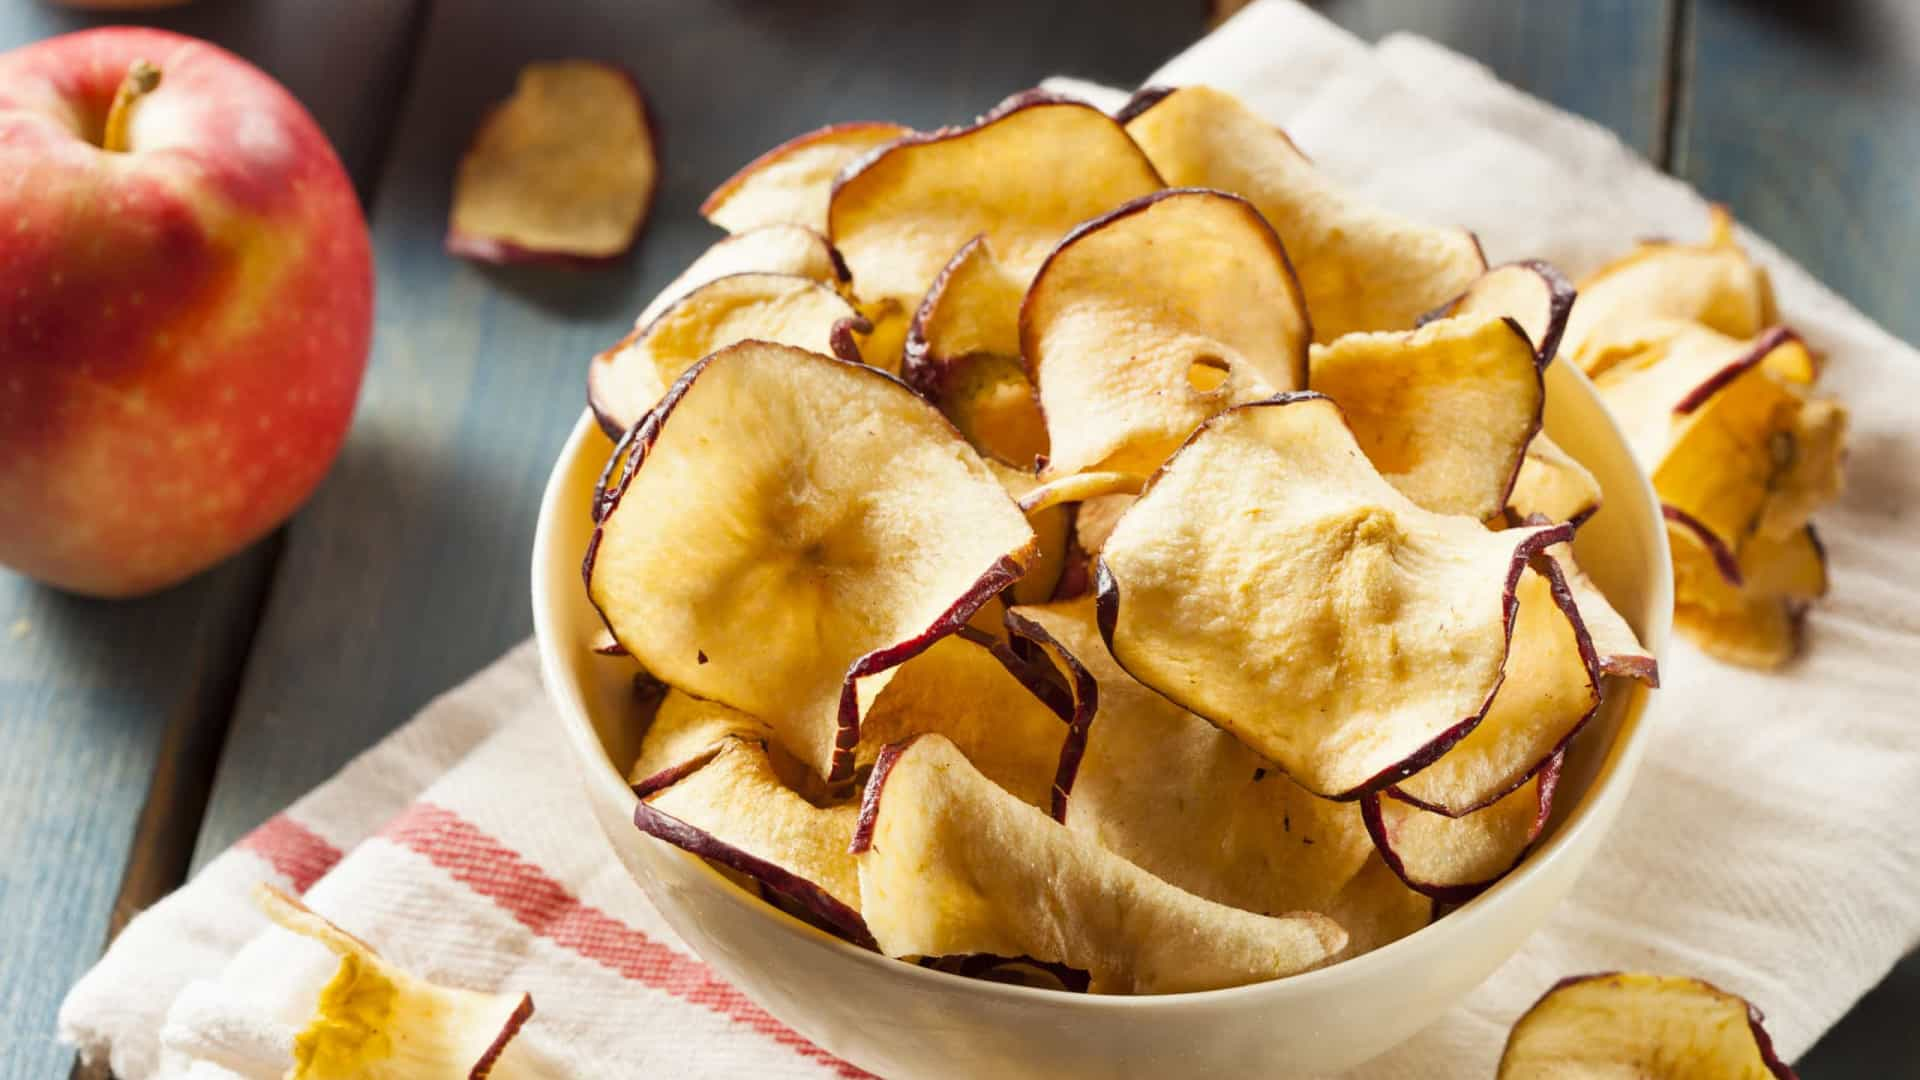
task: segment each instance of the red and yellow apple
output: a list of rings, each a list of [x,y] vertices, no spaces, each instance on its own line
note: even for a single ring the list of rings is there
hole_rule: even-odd
[[[323,133],[299,103],[264,72],[212,44],[163,31],[118,27],[64,35],[0,55],[0,383],[0,563],[61,588],[94,595],[138,595],[176,582],[245,547],[290,515],[318,484],[343,440],[364,370],[371,331],[373,274],[366,226],[352,186]]]

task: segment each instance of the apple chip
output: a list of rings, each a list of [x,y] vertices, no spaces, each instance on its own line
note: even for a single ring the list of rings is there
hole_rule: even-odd
[[[984,235],[1017,286],[1024,287],[1049,251],[1075,225],[1162,186],[1157,172],[1114,120],[1087,103],[1036,91],[1014,95],[970,126],[904,136],[848,167],[835,182],[828,209],[828,235],[847,260],[857,293],[867,301],[891,300],[910,308],[918,304],[951,256],[974,237]]]
[[[294,1065],[286,1074],[289,1080],[405,1080],[440,1076],[487,1077],[535,1008],[527,993],[488,993],[440,985],[414,976],[383,958],[373,947],[317,914],[292,895],[262,881],[251,894],[256,906],[280,927],[320,943],[339,957],[339,967],[319,995],[313,1016],[293,1040]]]
[[[1574,287],[1556,267],[1542,260],[1526,260],[1502,265],[1485,272],[1457,298],[1419,320],[1421,325],[1440,319],[1472,314],[1511,318],[1536,346],[1536,358],[1542,370],[1554,360],[1576,297]]]
[[[878,147],[910,133],[909,127],[883,122],[854,122],[827,126],[789,140],[764,153],[723,182],[702,204],[698,211],[713,224],[735,234],[769,225],[790,224],[825,232],[828,200],[835,178],[843,168]]]
[[[583,565],[590,597],[621,644],[650,672],[668,685],[763,718],[789,750],[832,783],[851,778],[861,717],[894,668],[966,623],[979,607],[1022,575],[1034,557],[1035,535],[992,472],[933,407],[882,371],[781,345],[749,340],[720,350],[691,368],[614,452],[621,469],[596,505],[599,520]]]
[[[848,276],[843,263],[823,234],[801,226],[780,224],[766,226],[724,237],[700,255],[650,302],[635,321],[636,328],[648,325],[678,299],[712,281],[735,274],[748,273],[787,274],[838,287],[845,284]]]
[[[851,335],[869,328],[853,305],[829,286],[791,274],[737,273],[711,281],[671,304],[663,313],[591,360],[588,373],[588,399],[604,431],[618,439],[655,405],[677,378],[697,361],[722,346],[750,339],[831,352],[845,360],[861,358]]]
[[[1410,888],[1444,902],[1463,902],[1477,895],[1517,866],[1534,845],[1550,818],[1563,758],[1558,752],[1520,786],[1482,809],[1457,817],[1443,816],[1388,796],[1367,795],[1360,802],[1366,828],[1386,863]]]
[[[1348,931],[1348,946],[1341,959],[1350,959],[1392,943],[1430,924],[1435,916],[1435,900],[1410,888],[1387,864],[1378,851],[1373,851],[1359,871],[1333,899],[1324,913]]]
[[[1108,538],[1096,566],[1102,629],[1114,657],[1133,677],[1228,731],[1318,795],[1348,798],[1392,784],[1433,761],[1480,723],[1503,676],[1522,574],[1533,553],[1572,534],[1567,526],[1489,531],[1472,518],[1434,514],[1415,505],[1374,471],[1331,399],[1305,392],[1236,407],[1209,421],[1165,464]]]
[[[1097,555],[1123,515],[1136,499],[1137,494],[1104,494],[1083,499],[1078,504],[1074,520],[1074,540],[1087,555]]]
[[[617,258],[632,247],[649,210],[658,179],[658,163],[646,105],[637,83],[626,71],[604,63],[582,60],[531,63],[520,71],[513,94],[486,118],[461,162],[455,182],[446,245],[449,253],[485,262],[551,261],[593,263]]]
[[[1541,431],[1529,442],[1507,502],[1507,509],[1517,520],[1539,515],[1551,521],[1565,522],[1579,526],[1601,507],[1603,493],[1594,475]]]
[[[1760,1011],[1741,998],[1694,978],[1618,972],[1569,977],[1555,984],[1513,1025],[1498,1068],[1498,1080],[1704,1080],[1794,1080],[1795,1072],[1775,1054]]]
[[[663,695],[645,731],[638,756],[628,772],[629,781],[642,796],[669,785],[706,761],[731,738],[765,742],[772,739],[772,731],[765,723],[749,715],[716,702],[703,700],[670,688]]]
[[[1576,561],[1570,544],[1556,544],[1543,554],[1554,562],[1563,576],[1591,645],[1600,673],[1634,678],[1655,689],[1660,684],[1657,660],[1640,641],[1637,634]]]
[[[819,807],[782,783],[763,744],[735,737],[723,738],[707,761],[657,790],[645,793],[633,812],[635,825],[642,831],[749,878],[789,902],[817,924],[858,944],[872,944],[860,915],[860,894],[853,858],[848,851],[859,809],[853,802]]]
[[[1516,321],[1500,316],[1464,315],[1433,321],[1414,331],[1353,334],[1312,350],[1310,385],[1337,402],[1360,445],[1381,475],[1417,505],[1434,513],[1467,515],[1484,520],[1503,511],[1529,444],[1538,432],[1545,394],[1534,347]]]
[[[1716,545],[1711,537],[1685,519],[1670,516],[1668,533],[1673,554],[1676,599],[1675,624],[1700,648],[1723,661],[1763,669],[1779,668],[1799,652],[1805,606],[1828,590],[1824,550],[1810,524],[1778,541],[1758,534],[1748,539],[1737,558]]]
[[[911,957],[977,953],[1028,957],[1086,970],[1094,993],[1169,993],[1220,988],[1280,977],[1323,965],[1344,947],[1347,936],[1333,921],[1312,912],[1265,916],[1206,901],[1164,882],[1009,794],[974,769],[952,743],[936,734],[889,746],[873,768],[854,842],[864,914],[883,953]]]
[[[1028,469],[1049,451],[1045,423],[1020,356],[1018,315],[1024,288],[995,258],[983,235],[966,243],[942,269],[916,311],[905,339],[901,374],[910,385],[938,406],[984,455]]]
[[[1042,487],[1033,469],[1013,468],[988,455],[985,460],[1027,518],[1036,535],[1035,556],[1025,575],[1009,589],[1010,599],[1017,603],[1039,603],[1051,598],[1064,572],[1073,525],[1073,516],[1070,507],[1053,504],[1029,507],[1025,501]],[[989,632],[997,635],[1001,628],[997,612]]]
[[[1292,257],[1312,320],[1315,342],[1329,342],[1353,332],[1407,329],[1423,314],[1460,295],[1488,268],[1476,238],[1467,230],[1426,226],[1355,199],[1318,171],[1284,134],[1231,95],[1197,84],[1174,89],[1145,89],[1120,113],[1127,130],[1170,186],[1211,188],[1244,196],[1266,217]]]
[[[1049,476],[1093,470],[1150,474],[1199,423],[1234,404],[1306,387],[1306,349],[1311,333],[1299,286],[1279,239],[1250,203],[1235,196],[1204,190],[1168,190],[1145,196],[1075,229],[1044,262],[1020,311],[1020,345],[1036,386],[1050,441]]]

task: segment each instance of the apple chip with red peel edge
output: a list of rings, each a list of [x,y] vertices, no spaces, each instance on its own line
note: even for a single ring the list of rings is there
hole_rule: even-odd
[[[1135,98],[1143,107],[1123,110],[1127,130],[1171,186],[1212,188],[1246,197],[1279,234],[1298,272],[1317,342],[1327,342],[1355,331],[1405,330],[1424,314],[1458,296],[1488,269],[1474,234],[1462,229],[1432,227],[1359,201],[1317,170],[1283,133],[1229,94],[1196,84],[1167,91],[1144,90]]]
[[[1723,207],[1714,206],[1708,241],[1699,245],[1663,241],[1643,243],[1636,250],[1589,275],[1579,286],[1580,301],[1570,316],[1564,340],[1566,354],[1592,378],[1636,349],[1647,321],[1669,319],[1695,323],[1736,339],[1752,338],[1779,318],[1766,271],[1751,259],[1734,237],[1732,218]]]
[[[832,353],[844,360],[861,360],[853,337],[869,327],[851,303],[827,285],[794,275],[767,273],[739,273],[716,279],[679,298],[658,316],[591,360],[587,374],[588,400],[604,432],[617,438],[654,407],[678,377],[710,352],[739,341],[755,340]]]
[[[763,273],[793,275],[837,288],[845,284],[848,277],[843,263],[823,234],[799,225],[767,225],[722,238],[697,257],[679,276],[659,292],[635,320],[636,329],[648,325],[677,300],[711,281],[741,273]]]
[[[1761,1012],[1747,1001],[1696,978],[1614,972],[1569,977],[1556,983],[1515,1023],[1506,1042],[1497,1072],[1497,1080],[1617,1080],[1628,1077],[1654,1080],[1795,1080],[1796,1073],[1776,1055]]]
[[[1351,959],[1392,943],[1430,924],[1435,916],[1435,900],[1408,887],[1376,851],[1372,851],[1360,869],[1330,902],[1324,913],[1348,931],[1348,946],[1338,959]]]
[[[1579,526],[1601,507],[1603,495],[1597,480],[1589,470],[1541,431],[1529,442],[1507,502],[1507,511],[1519,520],[1538,515],[1552,521],[1563,521]]]
[[[1214,191],[1174,188],[1144,196],[1074,229],[1047,258],[1027,292],[1020,313],[1020,343],[1047,425],[1050,448],[1046,476],[1061,476],[1090,470],[1149,474],[1201,422],[1232,405],[1306,387],[1306,351],[1311,332],[1299,284],[1278,237],[1246,199]]]
[[[1519,604],[1503,679],[1482,722],[1431,764],[1391,787],[1393,795],[1436,814],[1460,818],[1489,806],[1524,784],[1549,758],[1561,752],[1599,706],[1602,694],[1600,662],[1568,580],[1557,562],[1544,560],[1524,571],[1515,594]]]
[[[1702,534],[1683,522],[1669,521],[1669,532],[1674,564],[1676,601],[1675,624],[1702,650],[1722,661],[1765,670],[1778,668],[1797,655],[1802,643],[1804,607],[1827,592],[1825,553],[1811,524],[1781,541],[1754,535],[1744,545],[1734,568],[1737,579],[1730,581]]]
[[[1224,732],[1134,681],[1110,657],[1095,620],[1094,601],[1090,598],[1009,610],[1009,629],[1017,638],[1043,645],[1067,673],[1063,659],[1093,676],[1099,701],[1076,767],[1067,826],[1173,885],[1208,900],[1251,911],[1327,910],[1373,851],[1355,806],[1323,799],[1307,792]]]
[[[1015,603],[1038,603],[1051,598],[1065,569],[1073,528],[1073,514],[1070,507],[1062,505],[1027,507],[1024,501],[1040,487],[1039,479],[1033,470],[1012,467],[983,452],[984,459],[1027,518],[1036,538],[1035,556],[1023,577],[1009,588],[1009,601]],[[1001,614],[996,611],[987,632],[999,637]]]
[[[1554,360],[1577,294],[1573,286],[1555,266],[1542,260],[1526,260],[1498,266],[1487,271],[1459,296],[1419,320],[1419,326],[1439,319],[1470,315],[1498,316],[1512,318],[1535,346],[1537,363],[1543,370]]]
[[[323,945],[341,959],[335,974],[320,992],[308,1025],[295,1036],[289,1080],[412,1080],[424,1076],[487,1077],[498,1066],[504,1075],[515,1073],[509,1045],[535,1009],[527,993],[488,993],[437,984],[415,976],[382,957],[373,947],[309,909],[301,900],[263,881],[251,892],[255,905],[277,925]]]
[[[662,682],[765,719],[784,746],[832,783],[851,778],[861,716],[895,667],[966,623],[976,609],[1021,576],[1034,557],[1035,536],[992,472],[932,406],[885,372],[785,346],[749,340],[720,350],[690,369],[628,438],[623,471],[606,498],[582,567],[590,597],[619,641]]]
[[[530,63],[519,74],[513,94],[486,118],[461,162],[455,182],[446,241],[449,253],[485,262],[551,261],[590,264],[615,259],[631,249],[647,216],[658,180],[658,163],[645,101],[631,74],[611,65],[583,59]]]
[[[670,688],[663,695],[644,732],[638,756],[628,770],[629,781],[641,798],[665,787],[704,763],[729,739],[767,742],[773,738],[771,727],[756,718],[716,702],[704,700]]]
[[[1564,578],[1592,647],[1600,673],[1634,678],[1653,688],[1660,686],[1657,660],[1641,642],[1633,629],[1576,561],[1570,544],[1557,544],[1547,549],[1542,555],[1556,564]]]
[[[1310,385],[1337,402],[1360,445],[1383,476],[1418,506],[1437,513],[1468,515],[1485,521],[1504,510],[1528,446],[1538,431],[1546,394],[1534,347],[1516,321],[1501,316],[1464,315],[1433,321],[1414,331],[1353,334],[1312,350]]]
[[[982,454],[1027,469],[1048,452],[1046,426],[1019,352],[1018,313],[1024,293],[1022,285],[995,258],[983,235],[966,243],[942,269],[916,311],[904,339],[902,378],[941,409]]]
[[[1171,993],[1227,987],[1276,978],[1322,966],[1344,947],[1347,935],[1332,921],[1315,913],[1259,915],[1201,899],[1159,879],[1006,792],[973,768],[953,744],[934,734],[888,747],[869,780],[854,843],[864,916],[884,954],[910,957],[976,953],[1023,955],[1088,971],[1094,993]]]
[[[882,145],[911,133],[906,126],[882,122],[857,122],[832,125],[795,137],[769,150],[731,176],[709,195],[698,210],[709,222],[735,234],[769,225],[790,224],[825,232],[828,200],[835,178],[844,167]]]
[[[827,234],[849,264],[856,292],[867,301],[892,300],[909,309],[918,304],[949,259],[973,237],[985,235],[1005,269],[1023,289],[1049,251],[1075,225],[1164,185],[1150,163],[1115,121],[1086,102],[1030,90],[1011,97],[970,126],[907,135],[848,166],[835,182],[829,205]]]
[[[1073,706],[1057,688],[1001,644],[964,630],[941,640],[901,666],[877,697],[862,722],[857,764],[870,764],[885,746],[917,734],[935,732],[952,741],[980,771],[1009,792],[1035,806],[1048,809],[1063,745],[1069,739]]]
[[[861,919],[859,886],[853,859],[847,850],[860,809],[854,802],[819,807],[782,783],[763,743],[725,737],[703,764],[646,796],[635,806],[634,821],[639,830],[748,877],[794,904],[824,928],[870,948],[872,942]]]
[[[1570,526],[1489,531],[1473,518],[1429,513],[1411,502],[1373,469],[1331,399],[1305,392],[1236,407],[1209,421],[1162,467],[1104,544],[1096,566],[1101,628],[1115,659],[1136,679],[1228,731],[1315,794],[1345,799],[1392,784],[1432,762],[1480,723],[1503,676],[1522,573],[1539,548],[1571,537]]]
[[[1531,850],[1549,820],[1564,754],[1558,751],[1518,787],[1487,806],[1463,816],[1451,817],[1431,812],[1387,795],[1371,794],[1362,798],[1361,811],[1368,832],[1386,863],[1411,888],[1442,902],[1457,903],[1473,898],[1517,866]]]

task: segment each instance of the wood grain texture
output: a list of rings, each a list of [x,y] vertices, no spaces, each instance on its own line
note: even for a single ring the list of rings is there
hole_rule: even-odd
[[[55,1013],[63,995],[125,918],[181,881],[279,541],[270,539],[193,581],[143,601],[104,602],[74,599],[0,570],[0,814],[0,1076],[60,1076],[73,1055],[55,1042]],[[308,104],[359,181],[370,176],[382,128],[380,102],[403,73],[409,4],[355,0],[322,8],[295,0],[257,0],[134,17],[79,13],[37,2],[0,6],[0,50],[92,25],[134,21],[207,37],[259,63]],[[355,56],[350,79],[329,57]]]

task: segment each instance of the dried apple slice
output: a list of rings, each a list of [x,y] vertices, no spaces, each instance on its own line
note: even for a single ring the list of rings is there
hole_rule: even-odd
[[[1171,90],[1145,89],[1122,113],[1126,129],[1171,186],[1213,188],[1247,197],[1278,233],[1298,272],[1317,343],[1329,342],[1351,332],[1406,329],[1421,316],[1462,293],[1488,268],[1476,238],[1467,230],[1429,227],[1355,199],[1318,171],[1284,134],[1235,98],[1211,87],[1195,85]]]
[[[1281,977],[1323,965],[1345,946],[1346,935],[1333,921],[1315,913],[1259,915],[1203,900],[1155,877],[1012,796],[974,769],[952,744],[936,734],[889,747],[874,766],[854,843],[864,915],[883,953],[910,957],[976,953],[1030,957],[1086,970],[1094,993],[1170,993],[1227,987]]]
[[[1535,346],[1538,364],[1543,370],[1554,360],[1577,294],[1572,285],[1556,267],[1542,260],[1526,260],[1502,265],[1486,272],[1454,300],[1421,318],[1420,325],[1443,318],[1471,315],[1499,316],[1513,319]]]
[[[869,328],[851,302],[824,284],[791,274],[741,273],[715,279],[674,302],[657,317],[593,358],[588,371],[588,399],[604,432],[618,439],[656,404],[678,377],[698,360],[721,347],[750,338],[832,353],[850,361],[861,358],[852,336]]]
[[[1412,503],[1374,471],[1331,399],[1307,392],[1239,406],[1211,419],[1165,464],[1108,538],[1096,565],[1102,629],[1114,657],[1133,677],[1225,729],[1317,794],[1345,799],[1392,784],[1432,762],[1480,723],[1503,676],[1522,573],[1534,552],[1571,536],[1569,526],[1489,531],[1472,518],[1428,513]]]
[[[731,738],[765,742],[774,738],[770,727],[756,718],[716,702],[704,700],[670,688],[663,695],[646,728],[638,755],[628,772],[629,781],[641,797],[668,786],[705,762]]]
[[[1136,499],[1136,494],[1104,494],[1083,499],[1078,504],[1074,520],[1074,538],[1077,545],[1088,555],[1097,555],[1123,515]]]
[[[1389,796],[1367,795],[1360,801],[1366,828],[1386,863],[1412,889],[1442,902],[1457,903],[1470,899],[1516,868],[1533,846],[1549,821],[1564,754],[1557,752],[1518,787],[1487,806],[1463,816],[1449,818]]]
[[[1541,431],[1529,443],[1507,501],[1507,508],[1514,517],[1522,520],[1537,515],[1578,526],[1597,512],[1602,503],[1602,491],[1594,475]]]
[[[1012,96],[971,126],[907,135],[848,167],[835,182],[829,205],[827,233],[848,262],[858,294],[867,301],[892,300],[911,310],[958,248],[984,234],[1009,274],[1023,288],[1048,252],[1073,226],[1162,186],[1157,172],[1114,120],[1087,103],[1037,91]]]
[[[853,801],[819,807],[782,783],[763,744],[729,736],[721,740],[705,762],[643,797],[634,810],[634,824],[642,831],[749,878],[792,904],[824,928],[870,948],[871,939],[861,918],[859,887],[853,857],[847,852],[859,811]]]
[[[1049,451],[1045,423],[1020,356],[1018,314],[1023,294],[1022,285],[995,258],[983,235],[966,243],[940,272],[916,311],[905,337],[901,374],[909,384],[940,407],[981,453],[1026,469]]]
[[[1177,188],[1144,196],[1075,229],[1044,262],[1027,294],[1020,313],[1020,343],[1045,416],[1050,444],[1049,476],[1094,470],[1150,474],[1195,426],[1229,406],[1306,386],[1306,348],[1312,333],[1298,283],[1278,237],[1247,200],[1218,192]]]
[[[910,128],[886,122],[856,122],[831,125],[797,136],[769,150],[728,178],[706,198],[698,210],[709,222],[735,234],[773,224],[798,225],[822,232],[826,230],[827,205],[834,179],[844,167],[880,146],[910,133]]]
[[[739,273],[766,273],[798,276],[837,288],[848,281],[847,269],[823,234],[801,226],[780,224],[764,226],[724,237],[700,255],[652,300],[635,321],[636,328],[647,326],[677,300],[711,281]]]
[[[1776,1055],[1758,1008],[1699,979],[1638,973],[1604,973],[1570,977],[1557,983],[1516,1022],[1506,1042],[1498,1070],[1498,1080],[1606,1080],[1631,1077],[1647,1080],[1794,1080],[1795,1072]]]
[[[1545,394],[1534,346],[1516,321],[1501,316],[1464,315],[1432,321],[1411,332],[1353,334],[1312,350],[1310,385],[1337,402],[1360,445],[1383,477],[1419,506],[1432,512],[1488,519],[1504,510],[1527,448],[1539,429]]]
[[[513,94],[487,116],[458,168],[445,244],[449,253],[485,262],[557,261],[590,264],[618,258],[632,247],[647,216],[658,181],[657,157],[644,97],[630,74],[611,65],[584,59],[531,63],[520,71]]]
[[[1827,592],[1826,555],[1811,524],[1779,541],[1758,535],[1748,538],[1737,558],[1718,548],[1707,534],[1683,518],[1669,520],[1669,536],[1673,555],[1676,600],[1675,625],[1706,653],[1727,662],[1766,670],[1780,667],[1800,652],[1805,605]]]
[[[934,408],[892,377],[871,368],[781,345],[751,341],[726,347],[693,367],[614,453],[622,468],[598,506],[601,514],[583,566],[589,594],[615,636],[648,671],[671,686],[763,718],[787,748],[832,783],[851,777],[861,716],[894,668],[966,623],[976,609],[1021,576],[1034,557],[1035,535],[991,471]]]
[[[1051,598],[1065,569],[1073,525],[1073,515],[1070,507],[1052,504],[1029,506],[1025,502],[1042,486],[1033,470],[1012,467],[988,455],[985,459],[1006,490],[1027,517],[1036,537],[1035,556],[1025,575],[1009,589],[1009,599],[1015,603],[1039,603]],[[989,632],[997,634],[1000,628],[997,612]]]
[[[413,975],[383,958],[373,947],[315,913],[300,900],[265,882],[254,886],[253,903],[275,923],[296,934],[318,942],[340,957],[339,967],[319,995],[313,1016],[295,1038],[289,1080],[410,1080],[425,1076],[487,1077],[535,1008],[527,993],[487,993],[436,984]]]
[[[1660,686],[1657,659],[1641,642],[1633,629],[1576,561],[1570,544],[1556,544],[1545,551],[1544,557],[1553,561],[1561,572],[1590,642],[1600,673],[1635,678],[1651,688]]]
[[[1334,898],[1324,913],[1348,931],[1348,947],[1339,959],[1351,959],[1401,939],[1430,924],[1435,916],[1436,905],[1433,899],[1408,887],[1388,865],[1378,851],[1373,851],[1359,871]]]

